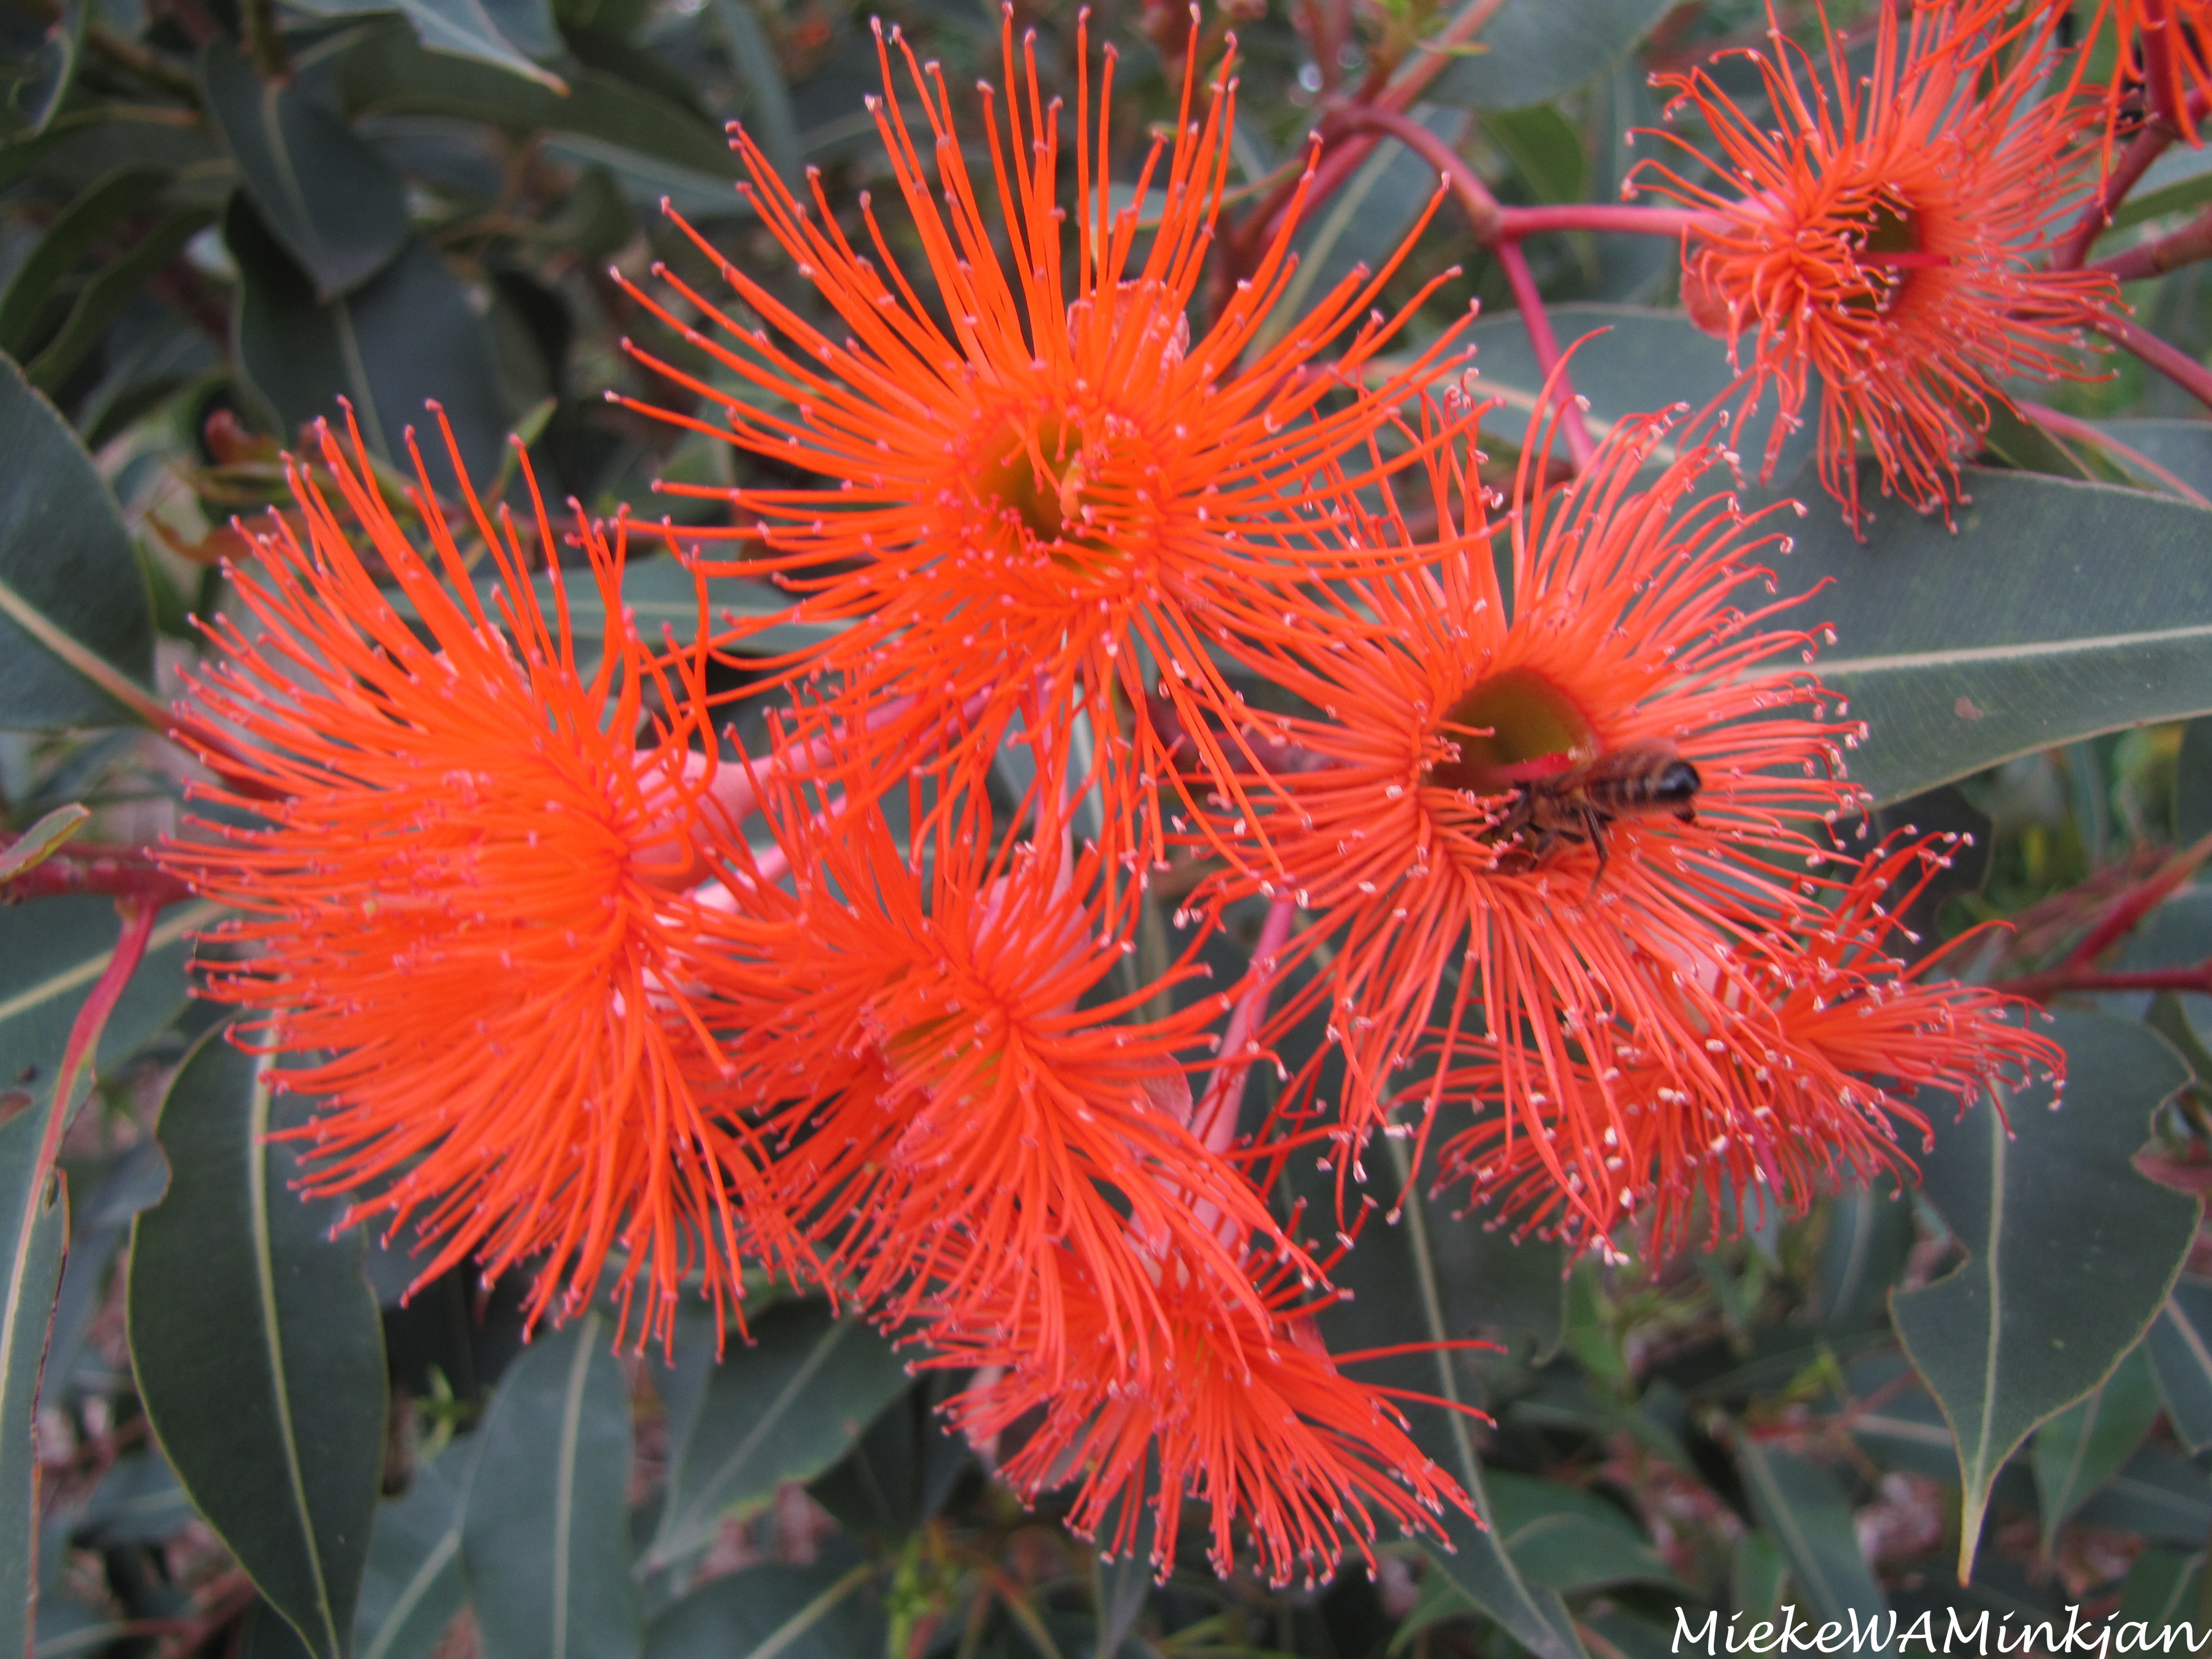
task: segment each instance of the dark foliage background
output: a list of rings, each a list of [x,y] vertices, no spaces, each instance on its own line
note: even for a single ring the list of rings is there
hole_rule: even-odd
[[[1998,979],[2051,970],[2075,1078],[2062,1114],[2030,1097],[1941,1128],[1917,1190],[1844,1194],[1798,1220],[1752,1210],[1738,1239],[1660,1271],[1562,1258],[1419,1199],[1357,1251],[1333,1346],[1486,1334],[1498,1352],[1399,1361],[1407,1385],[1488,1407],[1495,1431],[1423,1413],[1424,1445],[1486,1498],[1492,1530],[1455,1529],[1456,1553],[1391,1539],[1331,1583],[1276,1591],[1186,1562],[1163,1584],[1021,1509],[932,1417],[933,1391],[868,1328],[785,1301],[719,1358],[703,1308],[686,1313],[673,1364],[613,1353],[601,1313],[522,1343],[518,1289],[457,1269],[400,1303],[414,1266],[300,1202],[244,1061],[186,996],[186,942],[210,908],[172,906],[106,1030],[94,1092],[63,1143],[65,1207],[32,1179],[67,1030],[118,941],[112,904],[48,896],[0,909],[0,1646],[34,1583],[36,1655],[588,1656],[1474,1655],[1638,1659],[1666,1651],[1678,1620],[1954,1608],[2041,1620],[2064,1606],[2203,1622],[2212,1508],[2212,1277],[2197,1233],[2212,1085],[2212,995],[2110,988],[2097,975],[2198,969],[2212,953],[2212,894],[2193,880],[2212,804],[2212,632],[2211,486],[2212,426],[2171,387],[2116,358],[2105,378],[2044,396],[2124,444],[2064,443],[2001,418],[1955,531],[1886,508],[1861,546],[1818,499],[1783,574],[1838,627],[1823,672],[1875,729],[1854,769],[1904,822],[1976,837],[1915,921],[1932,940],[2000,915],[2017,927],[1962,967]],[[0,34],[0,811],[29,848],[93,815],[100,841],[144,842],[173,823],[186,764],[161,735],[163,703],[247,520],[281,499],[280,450],[343,396],[387,464],[436,399],[475,477],[516,487],[506,434],[520,432],[549,489],[595,514],[702,512],[653,482],[764,482],[763,464],[609,404],[610,388],[682,408],[622,347],[687,354],[610,278],[667,263],[711,292],[714,273],[661,205],[802,312],[818,305],[737,197],[723,123],[742,119],[788,179],[816,167],[836,204],[890,177],[862,96],[881,86],[867,18],[832,0],[4,1]],[[1514,204],[1617,200],[1633,129],[1658,120],[1646,74],[1764,31],[1748,0],[1481,0],[1488,51],[1451,63],[1413,112]],[[1200,19],[1208,52],[1233,24],[1243,62],[1232,221],[1301,161],[1316,121],[1446,18],[1425,0],[1234,0]],[[1573,234],[1528,245],[1563,338],[1604,326],[1576,370],[1598,419],[1708,395],[1729,378],[1723,351],[1674,310],[1678,250],[1666,239]],[[1445,210],[1395,286],[1459,265],[1419,325],[1432,332],[1477,296],[1483,385],[1507,398],[1488,447],[1510,463],[1540,377],[1498,269]],[[1309,216],[1291,305],[1395,244],[1430,199],[1432,170],[1386,143]],[[1171,109],[1188,20],[1170,6],[1101,4],[1091,27],[1114,46],[1126,154]],[[997,70],[998,13],[981,4],[918,0],[885,10],[961,88]],[[2212,195],[2208,152],[2182,150],[2154,168],[2113,230],[2123,241],[2169,228]],[[2195,264],[2135,290],[2140,319],[2193,357],[2212,346],[2212,300]],[[1054,85],[1073,86],[1075,17],[1066,4],[1022,10]],[[1957,1584],[1963,1497],[1986,1525],[1970,1587]],[[640,605],[690,604],[649,562],[633,573]],[[1817,495],[1794,443],[1772,489]],[[2140,916],[2079,955],[2100,919],[2133,903]]]

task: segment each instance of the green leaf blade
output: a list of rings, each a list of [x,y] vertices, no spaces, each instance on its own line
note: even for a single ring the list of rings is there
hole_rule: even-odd
[[[2008,1107],[2016,1142],[1996,1112],[1982,1108],[1959,1122],[1937,1124],[1938,1148],[1923,1167],[1923,1190],[1969,1254],[1964,1266],[1923,1290],[1892,1293],[1892,1317],[1911,1358],[1941,1406],[1955,1437],[1965,1501],[1960,1578],[1968,1579],[1990,1491],[2003,1462],[2038,1425],[2096,1388],[2142,1337],[2168,1297],[2199,1223],[2197,1201],[2143,1178],[2130,1161],[2148,1135],[2151,1112],[2186,1080],[2187,1072],[2165,1042],[2140,1025],[2106,1016],[2060,1012],[2053,1033],[2067,1050],[2069,1080],[2063,1109],[2052,1110],[2047,1085],[2019,1095]]]
[[[1778,1543],[1818,1621],[1850,1621],[1853,1613],[1868,1618],[1887,1610],[1887,1599],[1874,1577],[1859,1545],[1849,1503],[1834,1478],[1820,1465],[1796,1454],[1762,1446],[1748,1434],[1739,1433],[1735,1445],[1736,1462],[1762,1529]]]
[[[386,1428],[384,1354],[377,1304],[362,1272],[360,1233],[330,1237],[336,1205],[303,1202],[290,1188],[301,1172],[292,1143],[266,1139],[293,1108],[277,1115],[266,1061],[240,1052],[219,1029],[200,1040],[170,1087],[156,1129],[173,1171],[167,1197],[138,1218],[132,1232],[126,1316],[134,1368],[155,1437],[201,1511],[313,1653],[331,1659],[347,1655],[380,1480]]]
[[[264,82],[240,49],[219,39],[202,50],[201,71],[207,106],[238,165],[244,188],[252,195],[262,222],[314,281],[318,298],[325,301],[356,289],[398,256],[410,229],[400,175],[297,82]]]
[[[464,1568],[486,1659],[625,1659],[639,1653],[641,1634],[638,1601],[631,1579],[627,1493],[631,1457],[631,1421],[626,1379],[608,1346],[612,1334],[605,1317],[593,1311],[559,1332],[539,1335],[507,1374],[477,1435],[483,1443],[465,1508],[461,1539]]]
[[[671,1449],[668,1488],[660,1525],[642,1560],[647,1571],[670,1566],[711,1542],[723,1515],[757,1510],[786,1480],[810,1479],[836,1464],[886,1406],[906,1391],[911,1380],[888,1342],[856,1319],[834,1317],[823,1304],[807,1302],[779,1304],[755,1322],[750,1345],[732,1346],[707,1377],[702,1398]]]
[[[12,362],[0,357],[0,453],[9,459],[8,485],[0,491],[0,729],[37,730],[70,726],[112,726],[166,714],[150,690],[154,630],[150,601],[119,511],[104,480],[66,422]]]

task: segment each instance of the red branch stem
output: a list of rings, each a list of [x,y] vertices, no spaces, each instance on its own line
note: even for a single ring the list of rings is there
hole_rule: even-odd
[[[2208,835],[2175,855],[2145,881],[2122,895],[2059,964],[2059,972],[2087,968],[2118,941],[2133,930],[2149,912],[2191,878],[2212,854],[2212,835]]]
[[[2209,210],[2180,229],[2138,245],[2094,264],[2089,270],[2110,275],[2124,283],[2154,277],[2212,256],[2212,210]]]
[[[1357,127],[1381,131],[1395,138],[1437,167],[1448,189],[1466,211],[1477,240],[1491,246],[1506,276],[1528,331],[1540,374],[1551,383],[1562,356],[1538,289],[1517,241],[1506,235],[1507,214],[1468,161],[1420,123],[1393,112],[1369,108],[1348,112],[1346,119]],[[1563,424],[1569,451],[1578,471],[1587,466],[1595,449],[1568,374],[1558,372],[1555,385],[1570,413]]]
[[[2148,366],[2161,373],[2209,408],[2212,408],[2212,370],[2126,317],[2111,312],[2097,312],[2087,318],[2087,325],[2135,354]]]
[[[1218,1052],[1219,1057],[1192,1121],[1193,1133],[1212,1152],[1225,1151],[1234,1137],[1247,1075],[1258,1054],[1255,1038],[1267,1015],[1279,956],[1288,942],[1297,908],[1292,901],[1280,898],[1273,903],[1251,952],[1249,985],[1231,1015]]]
[[[193,896],[189,884],[155,864],[142,848],[77,844],[51,854],[20,875],[0,884],[0,903],[46,896],[93,894],[112,896],[124,902],[144,903],[149,913]]]
[[[2106,178],[2095,200],[2085,209],[2064,241],[2053,251],[2050,266],[2056,270],[2078,270],[2098,239],[2110,225],[2119,205],[2154,161],[2176,141],[2179,131],[2171,123],[2155,116],[2135,136]]]
[[[2060,994],[2140,991],[2212,994],[2212,959],[2191,968],[2125,971],[2077,971],[2061,967],[1996,982],[1993,988],[2011,995],[2042,1001]]]
[[[1676,237],[1712,223],[1715,216],[1697,210],[1632,204],[1567,204],[1528,207],[1505,205],[1498,209],[1503,219],[1498,234],[1502,240],[1515,240],[1547,232],[1606,231]]]

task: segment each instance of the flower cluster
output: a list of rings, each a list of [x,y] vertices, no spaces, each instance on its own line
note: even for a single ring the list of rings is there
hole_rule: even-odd
[[[1335,1170],[1340,1227],[1369,1136],[1416,1123],[1429,1173],[1533,1230],[1607,1251],[1635,1224],[1660,1253],[1739,1226],[1750,1194],[1799,1212],[1822,1189],[1909,1162],[1898,1126],[1925,1127],[1923,1086],[1971,1097],[2059,1061],[2007,1003],[1912,965],[1882,904],[1941,848],[1835,854],[1826,828],[1858,805],[1841,763],[1859,734],[1810,670],[1812,626],[1759,598],[1784,538],[1712,483],[1726,450],[1682,408],[1620,423],[1564,483],[1540,420],[1502,494],[1452,336],[1384,363],[1411,311],[1374,310],[1395,259],[1282,319],[1297,204],[1202,331],[1192,326],[1228,171],[1236,86],[1185,70],[1180,114],[1122,192],[1107,155],[1114,72],[1079,82],[1072,241],[1060,196],[1062,115],[1008,24],[1003,82],[964,150],[942,78],[889,36],[876,113],[934,292],[917,293],[865,201],[872,254],[740,142],[761,222],[817,286],[838,338],[713,252],[738,299],[724,307],[672,275],[636,297],[720,367],[715,377],[646,358],[723,417],[667,415],[812,481],[721,490],[722,524],[674,538],[701,595],[696,628],[649,641],[622,605],[629,522],[518,525],[470,497],[458,535],[423,483],[424,550],[333,434],[235,584],[250,620],[217,624],[187,713],[219,785],[169,864],[240,913],[214,936],[206,991],[246,1011],[240,1039],[284,1059],[280,1083],[323,1097],[306,1137],[313,1183],[419,1241],[429,1273],[465,1258],[533,1274],[532,1312],[557,1317],[611,1283],[637,1340],[666,1334],[687,1286],[734,1308],[750,1273],[823,1289],[970,1382],[947,1409],[1024,1493],[1073,1482],[1075,1525],[1171,1560],[1185,1500],[1209,1505],[1211,1556],[1286,1580],[1469,1504],[1378,1386],[1322,1338],[1332,1280],[1267,1179],[1299,1156]],[[1795,406],[1786,355],[1826,330],[1899,377],[1830,380],[1842,421],[1897,418],[1933,381],[1882,334],[1954,328],[1960,306],[2031,301],[1953,259],[1954,224],[1892,160],[1858,158],[1859,106],[1822,126],[1774,70],[1777,105],[1806,115],[1802,143],[1728,127],[1779,168],[1699,255],[1711,292],[1781,293],[1756,256],[1819,156],[1832,210],[1911,234],[1887,264],[1845,235],[1859,289],[1788,301],[1814,320],[1785,338],[1729,310]],[[769,736],[746,748],[724,729],[716,659],[744,661]],[[710,613],[710,580],[784,590],[767,622]],[[1956,435],[1905,426],[1907,477]],[[766,626],[813,623],[817,643],[770,655]],[[1876,81],[1936,50],[1920,24]],[[2002,82],[1988,119],[2008,143],[2020,117]],[[1941,60],[1960,82],[1984,65],[1953,43]]]
[[[2031,7],[2024,17],[2005,0],[1912,0],[1876,11],[1870,69],[1861,74],[1845,61],[1850,39],[1825,24],[1823,50],[1814,54],[1771,22],[1767,47],[1744,52],[1758,67],[1766,99],[1756,114],[1740,107],[1706,68],[1656,77],[1674,96],[1668,113],[1695,117],[1704,144],[1664,132],[1689,165],[1643,164],[1644,185],[1700,211],[1684,240],[1682,295],[1694,321],[1724,338],[1751,385],[1736,416],[1740,426],[1770,388],[1778,408],[1765,453],[1769,471],[1818,383],[1819,476],[1855,522],[1863,515],[1857,461],[1869,447],[1883,489],[1927,512],[1961,497],[1960,463],[1974,455],[2012,377],[2080,378],[2082,328],[2118,296],[2110,276],[2053,267],[2049,257],[2094,181],[2105,131],[2094,100],[2048,95],[2065,6]]]

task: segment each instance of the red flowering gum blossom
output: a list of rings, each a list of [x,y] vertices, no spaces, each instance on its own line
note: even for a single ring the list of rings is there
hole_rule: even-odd
[[[1899,929],[1894,919],[1950,854],[1948,842],[1933,840],[1880,849],[1855,871],[1820,922],[1789,950],[1753,957],[1727,1024],[1705,1029],[1720,1077],[1691,1087],[1625,1043],[1603,1071],[1582,1062],[1544,1079],[1556,1091],[1537,1097],[1514,1076],[1535,1069],[1525,1052],[1487,1043],[1446,1080],[1446,1094],[1476,1106],[1481,1119],[1441,1148],[1442,1179],[1460,1182],[1524,1230],[1595,1245],[1632,1218],[1649,1224],[1648,1256],[1662,1259],[1684,1249],[1700,1218],[1715,1241],[1770,1205],[1798,1215],[1820,1194],[1913,1167],[1897,1143],[1899,1124],[1928,1133],[1920,1091],[1949,1093],[1960,1109],[2039,1077],[2063,1077],[2063,1051],[2027,1027],[2033,1006],[1985,988],[1931,978],[1935,957],[1910,966],[1890,951]],[[1650,988],[1661,1000],[1720,971],[1712,963],[1674,964]],[[1533,1111],[1502,1114],[1495,1103],[1514,1095],[1532,1100]]]
[[[1820,386],[1819,476],[1855,525],[1863,518],[1856,457],[1863,442],[1880,466],[1882,487],[1924,513],[1960,499],[1960,463],[1975,452],[2008,377],[2081,378],[2079,325],[2092,309],[2118,301],[2109,276],[2039,269],[2094,171],[2094,110],[2085,100],[2047,94],[2055,15],[2006,25],[2008,3],[1918,3],[1878,9],[1871,76],[1848,67],[1844,40],[1823,19],[1825,49],[1818,60],[1771,23],[1768,48],[1744,52],[1760,66],[1768,100],[1755,113],[1741,110],[1705,70],[1656,77],[1711,134],[1714,154],[1662,132],[1728,185],[1719,190],[1654,161],[1638,169],[1649,187],[1712,215],[1684,244],[1683,295],[1695,320],[1722,337],[1753,384],[1735,418],[1739,432],[1769,386],[1778,407],[1765,453],[1769,474],[1817,376]]]
[[[1856,799],[1835,774],[1856,729],[1833,719],[1812,675],[1777,659],[1810,658],[1810,635],[1770,627],[1777,606],[1744,610],[1746,591],[1772,588],[1753,555],[1779,539],[1739,515],[1730,497],[1695,495],[1718,455],[1650,416],[1617,426],[1570,487],[1544,489],[1542,427],[1525,453],[1510,520],[1508,573],[1479,538],[1418,571],[1346,584],[1340,599],[1310,598],[1252,665],[1319,714],[1255,718],[1272,736],[1325,763],[1275,775],[1261,826],[1289,878],[1287,892],[1250,868],[1222,883],[1216,897],[1258,889],[1292,898],[1310,917],[1290,953],[1315,963],[1269,1022],[1271,1046],[1318,1013],[1329,1044],[1300,1075],[1290,1098],[1312,1094],[1327,1063],[1340,1060],[1342,1133],[1364,1137],[1392,1108],[1393,1074],[1425,1050],[1447,1068],[1474,1033],[1525,1033],[1529,1063],[1513,1076],[1502,1107],[1530,1128],[1582,1062],[1610,1066],[1631,1043],[1683,1089],[1720,1087],[1725,1070],[1705,1041],[1727,1025],[1741,988],[1731,980],[1656,996],[1650,966],[1691,954],[1747,963],[1803,902],[1777,863],[1819,854],[1807,827]],[[1430,479],[1443,530],[1487,524],[1482,489],[1464,453]],[[1368,520],[1348,495],[1340,500],[1347,532],[1363,541],[1402,535],[1403,523]],[[1644,486],[1638,477],[1672,435],[1682,449]],[[1405,1103],[1425,1120],[1437,1100],[1435,1082],[1408,1091]]]
[[[863,195],[873,258],[849,245],[817,181],[810,214],[748,138],[738,143],[763,226],[817,287],[849,334],[823,334],[702,240],[694,239],[763,326],[750,326],[663,270],[685,314],[645,290],[635,297],[720,366],[715,384],[633,347],[633,352],[721,414],[712,422],[632,405],[835,483],[831,488],[664,489],[728,502],[732,528],[680,532],[683,541],[738,543],[710,571],[773,579],[799,601],[789,619],[852,624],[787,665],[844,676],[854,699],[912,698],[907,719],[869,726],[848,707],[857,752],[887,783],[900,777],[917,738],[976,697],[982,707],[959,751],[978,776],[1018,714],[1048,773],[1103,781],[1108,856],[1149,862],[1160,850],[1157,788],[1178,786],[1145,709],[1155,680],[1198,737],[1195,762],[1232,795],[1241,789],[1237,744],[1209,735],[1227,693],[1207,647],[1247,626],[1277,580],[1322,580],[1370,566],[1374,556],[1316,536],[1289,510],[1318,465],[1349,456],[1364,475],[1412,461],[1370,459],[1370,441],[1438,371],[1450,334],[1385,375],[1373,361],[1436,284],[1389,319],[1370,311],[1427,216],[1376,274],[1357,270],[1272,336],[1293,271],[1294,210],[1202,337],[1193,338],[1186,309],[1204,273],[1230,165],[1236,87],[1224,65],[1202,123],[1194,118],[1194,52],[1172,136],[1156,140],[1132,185],[1109,173],[1113,56],[1093,96],[1085,28],[1080,22],[1073,210],[1055,200],[1066,117],[1040,96],[1031,40],[1017,53],[1010,8],[1003,42],[1006,99],[982,85],[981,150],[990,156],[996,200],[971,177],[943,78],[894,34],[880,46],[884,92],[872,107],[937,295],[911,290]],[[895,49],[927,122],[927,157],[905,124]],[[1070,749],[1079,713],[1100,732],[1096,757]]]
[[[972,1309],[923,1327],[932,1368],[981,1368],[969,1387],[945,1407],[951,1421],[981,1445],[1023,1437],[997,1471],[1026,1500],[1072,1482],[1079,1486],[1068,1524],[1085,1537],[1105,1532],[1109,1553],[1130,1554],[1150,1511],[1152,1558],[1164,1578],[1175,1560],[1182,1503],[1191,1498],[1211,1506],[1210,1560],[1222,1577],[1233,1571],[1241,1527],[1257,1571],[1272,1583],[1326,1579],[1350,1548],[1372,1564],[1378,1521],[1437,1534],[1446,1504],[1474,1514],[1460,1487],[1413,1443],[1388,1389],[1361,1383],[1344,1371],[1362,1355],[1329,1356],[1311,1317],[1333,1292],[1310,1293],[1288,1268],[1253,1261],[1260,1298],[1227,1297],[1169,1252],[1156,1263],[1159,1299],[1167,1314],[1168,1355],[1147,1378],[1130,1375],[1114,1316],[1079,1272],[1069,1273],[1065,1320],[1072,1362],[1060,1376],[1037,1364],[1029,1324],[1014,1307]]]
[[[1146,1376],[1164,1363],[1172,1312],[1156,1282],[1158,1255],[1168,1251],[1219,1301],[1258,1305],[1240,1267],[1241,1241],[1255,1237],[1290,1249],[1239,1167],[1192,1133],[1188,1068],[1202,1058],[1226,997],[1206,994],[1176,1008],[1176,993],[1203,971],[1188,960],[1151,984],[1121,978],[1134,896],[1110,884],[1096,850],[1073,856],[1048,813],[1030,838],[992,838],[988,804],[962,800],[933,817],[919,788],[908,793],[915,835],[902,847],[878,805],[857,805],[806,823],[795,794],[768,802],[794,856],[801,937],[777,963],[787,992],[746,1073],[773,1093],[744,1103],[780,1149],[774,1176],[791,1212],[812,1228],[834,1273],[851,1273],[860,1304],[891,1322],[928,1309],[988,1309],[1025,1331],[1030,1365],[1045,1378],[1092,1362],[1065,1322],[1095,1316],[1117,1341],[1116,1370]]]
[[[566,585],[552,569],[553,620],[543,616],[514,525],[468,495],[468,524],[484,545],[496,584],[482,594],[426,479],[416,500],[429,550],[419,551],[373,483],[357,431],[350,462],[325,428],[317,473],[291,465],[303,536],[288,515],[255,544],[258,564],[230,574],[258,629],[208,623],[216,663],[193,676],[179,715],[227,740],[200,750],[226,783],[193,792],[225,811],[161,854],[199,892],[244,912],[206,937],[202,994],[247,1009],[240,1043],[284,1059],[276,1085],[324,1097],[307,1128],[312,1193],[351,1194],[349,1215],[414,1223],[428,1242],[423,1279],[474,1255],[488,1275],[542,1255],[527,1304],[532,1318],[580,1304],[614,1254],[626,1329],[635,1292],[646,1293],[639,1337],[669,1334],[678,1279],[696,1273],[718,1305],[739,1295],[742,1261],[787,1262],[792,1241],[763,1180],[761,1148],[741,1124],[705,1110],[697,1084],[732,1063],[718,1035],[759,1017],[723,963],[750,925],[685,894],[720,861],[750,857],[711,812],[712,744],[698,757],[701,660],[647,652],[622,609],[623,536],[580,529],[606,624],[604,655],[588,673],[578,664]],[[363,536],[398,588],[390,594],[369,575],[349,532]],[[557,545],[539,502],[536,545]]]

